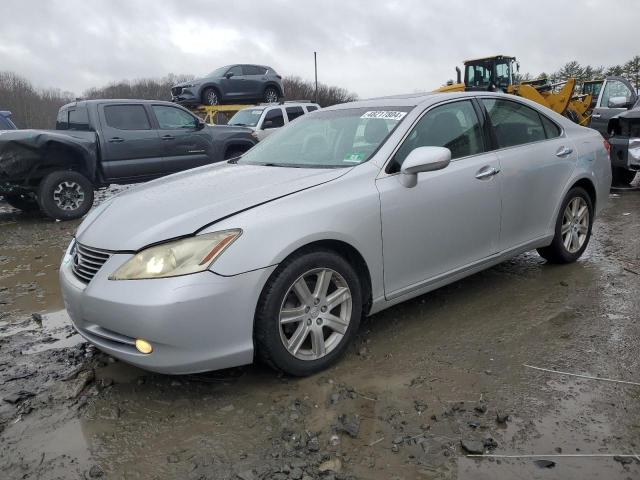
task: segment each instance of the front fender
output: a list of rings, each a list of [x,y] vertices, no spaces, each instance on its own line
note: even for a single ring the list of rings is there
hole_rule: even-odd
[[[371,275],[372,292],[374,299],[383,293],[382,262],[382,240],[381,235],[379,197],[374,182],[375,166],[364,164],[336,180],[276,200],[240,213],[208,227],[203,233],[241,227],[243,233],[212,266],[211,270],[220,275],[230,276],[278,264],[297,250],[311,243],[329,240],[344,242],[358,251],[365,261]]]

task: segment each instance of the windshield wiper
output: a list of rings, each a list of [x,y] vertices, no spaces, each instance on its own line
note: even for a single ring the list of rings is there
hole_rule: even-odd
[[[244,123],[235,123],[233,124],[228,124],[231,126],[240,126],[245,127],[248,125]]]

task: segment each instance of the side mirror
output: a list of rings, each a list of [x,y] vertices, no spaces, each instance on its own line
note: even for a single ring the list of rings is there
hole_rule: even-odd
[[[611,97],[608,102],[608,108],[626,108],[630,105],[626,97],[622,96],[617,96],[615,97]]]
[[[206,124],[203,120],[200,119],[196,125],[196,127],[195,125],[196,130],[201,130],[205,128]]]
[[[263,130],[273,128],[275,127],[273,120],[265,120],[263,123],[262,128]]]
[[[234,73],[232,72],[227,72],[224,76],[228,79],[232,77],[233,75],[234,77]]]
[[[408,188],[414,187],[417,183],[417,174],[421,172],[427,172],[439,170],[446,168],[449,164],[451,160],[451,152],[448,148],[429,146],[415,148],[411,151],[402,164],[400,171],[400,181],[402,185]]]

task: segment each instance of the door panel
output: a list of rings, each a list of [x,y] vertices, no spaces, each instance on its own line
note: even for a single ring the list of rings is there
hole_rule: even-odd
[[[629,102],[633,102],[636,97],[631,86],[620,80],[616,79],[606,79],[603,85],[595,108],[592,113],[589,126],[597,130],[604,136],[608,136],[609,132],[607,130],[609,120],[615,116],[627,110],[626,108],[609,108],[608,105],[609,100],[614,97],[625,97]]]
[[[163,172],[168,173],[175,172],[211,163],[209,158],[213,158],[213,139],[207,128],[197,129],[198,120],[189,113],[177,107],[162,105],[153,105],[153,110],[159,129],[159,136],[163,146]]]
[[[225,96],[232,100],[247,95],[247,81],[245,77],[241,66],[237,65],[229,69],[227,73],[231,72],[234,75],[229,78],[225,78],[221,79],[221,83]]]
[[[98,109],[103,136],[103,142],[101,153],[103,171],[106,179],[113,180],[119,180],[154,175],[158,165],[162,163],[162,145],[156,130],[152,128],[147,109],[141,104],[124,104],[120,105],[100,105]]]
[[[492,175],[479,179],[475,176],[492,168],[499,170],[499,162],[494,152],[456,160],[443,170],[418,174],[418,184],[412,188],[402,186],[397,175],[384,177],[377,180],[376,184],[380,193],[383,243],[385,292],[387,297],[402,293],[403,289],[410,290],[411,286],[458,268],[468,265],[498,252],[501,204],[500,197],[500,175]]]
[[[502,172],[502,215],[500,249],[505,250],[544,236],[553,229],[555,210],[559,203],[565,186],[576,164],[576,153],[574,144],[563,137],[519,146],[498,151]]]

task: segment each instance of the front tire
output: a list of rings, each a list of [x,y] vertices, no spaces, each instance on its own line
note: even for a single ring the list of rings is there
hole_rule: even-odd
[[[256,312],[254,334],[257,354],[260,359],[275,369],[294,376],[304,376],[313,374],[330,366],[344,353],[357,331],[362,313],[362,292],[359,278],[353,267],[341,256],[331,250],[319,250],[296,255],[282,263],[269,279],[261,295]]]
[[[591,235],[593,222],[593,202],[588,193],[582,187],[575,187],[570,190],[562,203],[556,223],[553,241],[548,247],[538,249],[538,253],[549,262],[561,264],[574,262],[581,256],[587,247]]]
[[[635,177],[637,172],[618,167],[612,167],[612,182],[613,186],[627,186],[633,181]]]
[[[37,199],[33,196],[29,194],[15,194],[13,195],[4,195],[4,199],[9,205],[15,208],[25,212],[37,212],[40,208]]]
[[[216,89],[212,88],[208,88],[203,91],[202,97],[202,101],[203,105],[212,106],[221,105],[221,99],[219,94]]]
[[[41,181],[38,192],[38,201],[41,209],[45,214],[51,218],[59,220],[70,220],[80,218],[86,214],[93,205],[94,197],[94,193],[93,186],[89,180],[80,173],[71,171],[56,171],[49,174]]]

